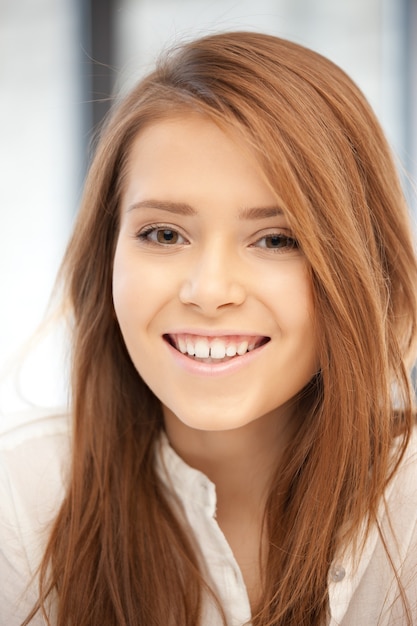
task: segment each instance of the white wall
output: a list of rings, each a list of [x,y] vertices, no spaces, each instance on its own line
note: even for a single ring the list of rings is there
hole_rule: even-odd
[[[403,38],[402,0],[245,0],[238,2],[234,0],[139,0],[121,0],[117,13],[119,40],[117,65],[121,68],[117,85],[122,91],[126,90],[146,71],[150,69],[155,58],[163,47],[193,37],[220,30],[258,30],[287,38],[312,48],[329,57],[349,73],[366,94],[382,123],[395,149],[402,159],[405,130],[403,122],[401,82],[403,78],[403,60],[400,52]]]
[[[22,343],[31,335],[43,316],[76,208],[78,182],[80,177],[78,103],[79,99],[77,69],[77,23],[73,0],[0,0],[0,283],[1,296],[0,321],[0,412],[19,404],[10,376],[10,360]],[[52,350],[48,347],[42,359],[25,381],[26,394],[36,402],[55,403],[59,378],[49,356]]]

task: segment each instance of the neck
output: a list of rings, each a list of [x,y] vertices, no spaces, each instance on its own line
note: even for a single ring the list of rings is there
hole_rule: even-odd
[[[279,415],[275,412],[261,417],[237,429],[221,431],[206,431],[190,428],[165,407],[164,412],[166,429],[171,445],[186,463],[204,473],[216,486],[218,513],[238,506],[241,513],[257,511],[262,514],[272,477],[291,433],[291,421],[288,416]]]
[[[216,519],[231,548],[242,573],[253,611],[260,600],[262,593],[262,561],[267,557],[268,545],[263,530],[263,523],[266,501],[270,488],[271,480],[284,449],[295,427],[289,412],[277,411],[259,418],[239,428],[225,431],[206,431],[190,428],[178,419],[172,412],[164,408],[165,425],[168,437],[172,446],[185,462],[206,474],[216,487],[217,504]]]

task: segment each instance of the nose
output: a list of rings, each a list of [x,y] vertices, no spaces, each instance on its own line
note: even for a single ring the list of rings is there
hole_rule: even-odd
[[[189,305],[193,305],[206,315],[214,315],[225,307],[242,305],[246,298],[246,288],[244,282],[244,271],[237,259],[228,254],[223,254],[217,249],[213,249],[204,253],[189,266],[185,280],[181,284],[179,296],[181,303]]]

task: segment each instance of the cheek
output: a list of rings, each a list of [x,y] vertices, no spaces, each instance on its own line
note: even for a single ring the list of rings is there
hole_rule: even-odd
[[[151,255],[143,255],[139,256],[135,248],[131,249],[126,243],[121,242],[116,249],[114,260],[112,288],[114,309],[126,341],[134,339],[146,326],[150,324],[158,311],[172,294],[175,287],[169,268],[165,265],[155,263]]]
[[[143,297],[147,290],[146,279],[146,273],[142,272],[140,264],[135,262],[134,255],[130,254],[119,242],[116,248],[113,267],[112,288],[114,309],[123,334],[126,338],[131,323],[136,322],[137,317],[143,312],[143,306],[147,299]]]
[[[300,276],[296,276],[291,283],[286,286],[284,297],[278,301],[276,307],[280,330],[282,338],[292,354],[300,374],[306,378],[305,383],[319,370],[319,359],[317,335],[317,327],[315,315],[313,294],[307,270],[303,271]]]
[[[296,271],[285,273],[281,272],[278,283],[275,278],[274,288],[270,290],[270,306],[274,310],[277,321],[283,333],[288,333],[296,335],[304,331],[313,333],[314,321],[314,310],[312,289],[308,272],[304,264],[300,267],[296,267]]]
[[[129,306],[130,300],[133,296],[132,292],[135,286],[132,282],[130,267],[118,243],[115,254],[113,265],[112,287],[113,301],[116,315],[120,323],[120,318],[123,317],[123,312],[126,307]]]

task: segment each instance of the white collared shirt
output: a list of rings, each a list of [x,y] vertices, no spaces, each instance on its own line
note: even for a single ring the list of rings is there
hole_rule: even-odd
[[[0,626],[18,626],[31,609],[36,599],[36,584],[30,584],[45,547],[51,522],[54,518],[64,495],[67,478],[70,443],[68,417],[52,415],[29,420],[5,430],[0,436]],[[250,620],[250,605],[242,574],[230,547],[216,520],[216,486],[203,474],[185,464],[169,445],[166,437],[162,437],[157,459],[158,474],[172,495],[172,505],[180,507],[194,533],[204,559],[204,569],[223,606],[230,626],[241,626]],[[401,626],[404,622],[401,601],[396,601],[398,589],[378,532],[375,527],[370,533],[359,558],[347,550],[342,560],[336,559],[329,573],[330,626]],[[396,478],[390,484],[385,497],[392,527],[381,504],[380,521],[395,566],[402,566],[401,575],[412,609],[413,623],[417,623],[417,435],[414,435]],[[204,626],[220,626],[221,622],[213,605],[207,600]],[[34,626],[44,624],[40,616],[33,621]]]

